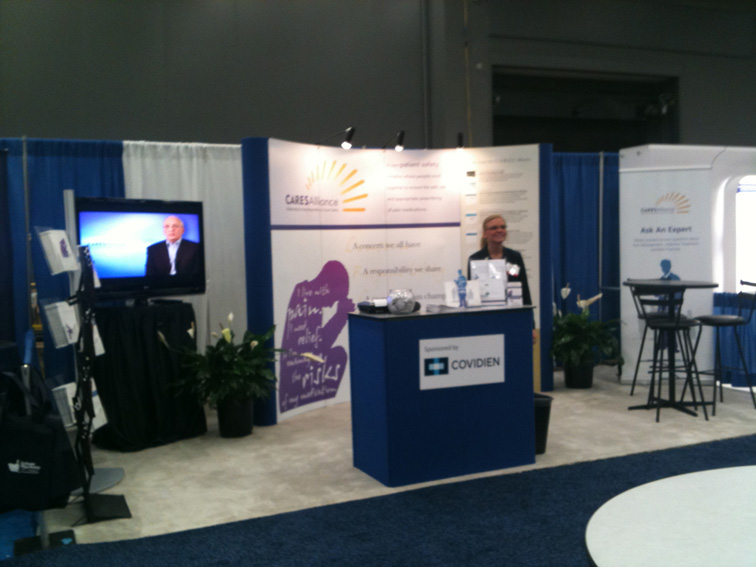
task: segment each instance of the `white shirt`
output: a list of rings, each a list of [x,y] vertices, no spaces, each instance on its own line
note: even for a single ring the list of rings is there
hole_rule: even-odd
[[[179,239],[173,243],[166,241],[171,266],[170,275],[176,275],[176,268],[175,264],[177,252],[180,245],[182,239]]]

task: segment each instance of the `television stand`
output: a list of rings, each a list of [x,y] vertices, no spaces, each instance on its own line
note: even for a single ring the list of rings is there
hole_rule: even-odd
[[[179,393],[176,386],[185,371],[179,354],[160,343],[158,330],[174,349],[194,346],[194,342],[187,332],[196,321],[191,303],[172,301],[126,307],[96,307],[95,317],[105,353],[94,360],[94,373],[99,396],[108,418],[108,423],[94,432],[93,443],[98,447],[109,450],[132,451],[163,445],[204,434],[207,430],[203,405],[188,393]]]

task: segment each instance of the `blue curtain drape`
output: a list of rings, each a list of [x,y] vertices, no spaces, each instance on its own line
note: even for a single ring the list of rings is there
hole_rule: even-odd
[[[33,275],[40,300],[59,301],[69,297],[68,277],[64,274],[50,276],[43,253],[35,232],[35,227],[65,229],[63,194],[64,189],[73,189],[77,197],[123,197],[125,193],[122,158],[123,144],[119,141],[92,141],[27,139],[26,148]],[[8,151],[7,170],[13,274],[13,290],[15,298],[15,342],[20,343],[30,323],[28,300],[24,184],[24,139],[0,139],[0,148]],[[45,337],[45,375],[52,386],[73,380],[73,358],[69,349],[56,350],[46,332]]]
[[[734,327],[720,329],[720,346],[722,357],[722,365],[731,369],[723,371],[722,381],[737,387],[747,387],[748,385],[744,372],[738,369],[742,367],[734,337]],[[748,368],[752,383],[756,384],[756,348],[756,316],[747,325],[739,327],[739,336]],[[714,305],[713,314],[718,315],[738,315],[738,295],[734,293],[714,293]],[[710,339],[712,343],[712,350],[714,343],[714,333]]]
[[[554,153],[551,202],[551,228],[552,272],[555,303],[560,310],[578,311],[576,303],[578,293],[583,300],[603,292],[601,303],[591,306],[593,315],[604,320],[619,319],[619,172],[619,158],[617,153],[603,154],[603,193],[600,189],[602,174],[602,154]],[[561,299],[560,290],[569,282],[572,292],[565,302]]]
[[[0,340],[16,342],[14,319],[13,280],[12,250],[9,224],[10,220],[7,184],[7,150],[0,150],[0,264],[1,268],[0,273]]]

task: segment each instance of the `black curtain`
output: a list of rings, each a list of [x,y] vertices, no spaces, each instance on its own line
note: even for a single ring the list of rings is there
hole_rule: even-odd
[[[7,341],[19,344],[15,335],[14,312],[13,279],[13,266],[8,193],[7,164],[8,151],[0,148],[0,266],[4,266],[0,272],[0,341]]]
[[[178,302],[129,307],[100,307],[95,310],[97,325],[106,353],[94,359],[94,374],[99,396],[109,422],[94,432],[93,443],[101,448],[125,451],[135,451],[201,435],[206,432],[204,409],[195,398],[187,394],[179,394],[177,385],[184,371],[178,354],[167,349],[158,339],[158,331],[162,332],[169,344],[187,346],[187,331],[194,323],[194,312],[191,304]]]

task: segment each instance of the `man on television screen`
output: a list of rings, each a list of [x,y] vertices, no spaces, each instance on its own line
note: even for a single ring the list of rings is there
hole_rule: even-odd
[[[198,243],[181,238],[185,230],[182,220],[176,216],[172,215],[166,218],[163,223],[163,231],[166,240],[150,245],[147,249],[146,276],[188,275],[199,273],[201,264],[201,249]]]

